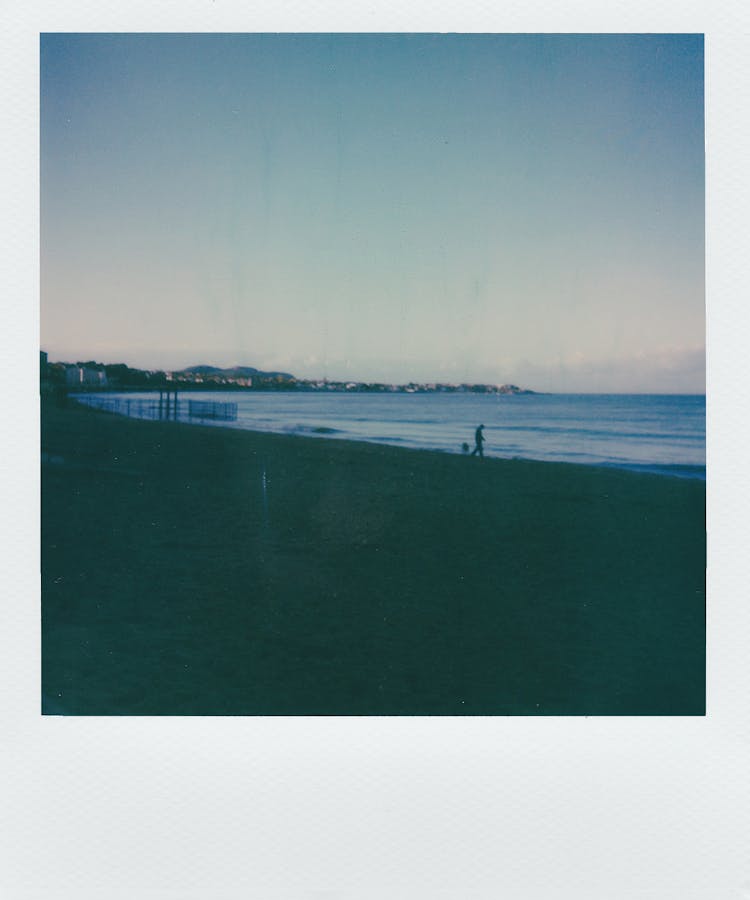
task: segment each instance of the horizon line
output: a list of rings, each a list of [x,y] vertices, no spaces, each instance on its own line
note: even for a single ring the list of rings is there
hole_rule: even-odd
[[[583,395],[658,396],[706,396],[706,389],[700,390],[588,390],[539,390],[518,385],[511,381],[444,381],[435,379],[421,380],[396,381],[375,379],[339,378],[325,376],[298,376],[290,372],[279,369],[261,369],[255,366],[237,362],[230,365],[223,366],[212,363],[196,363],[177,368],[148,367],[134,366],[126,362],[102,362],[91,358],[85,362],[93,362],[100,366],[124,365],[128,368],[151,373],[162,372],[169,374],[184,372],[192,368],[205,367],[225,371],[238,368],[252,368],[260,374],[288,374],[296,381],[363,384],[378,384],[395,386],[420,385],[430,384],[452,386],[474,386],[481,385],[498,387],[509,386],[519,387],[523,390],[537,394]],[[71,361],[59,360],[48,360],[48,364],[76,365],[83,364],[81,360]],[[40,353],[47,352],[40,347]]]

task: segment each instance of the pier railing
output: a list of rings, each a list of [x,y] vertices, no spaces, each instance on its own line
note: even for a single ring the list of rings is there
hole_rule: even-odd
[[[221,421],[235,421],[237,417],[237,404],[202,400],[200,401],[188,400],[186,409],[184,400],[181,402],[176,391],[161,391],[148,398],[138,397],[115,397],[98,394],[89,394],[76,398],[79,402],[100,410],[129,417],[158,420],[177,420],[181,418]]]
[[[232,421],[236,420],[237,416],[237,403],[224,403],[208,401],[198,401],[188,400],[188,416],[191,418],[197,418],[217,420]]]

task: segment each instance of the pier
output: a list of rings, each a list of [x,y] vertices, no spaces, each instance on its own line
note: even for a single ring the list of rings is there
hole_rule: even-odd
[[[108,412],[129,417],[165,421],[177,421],[181,418],[217,421],[237,421],[237,404],[200,400],[188,400],[186,405],[180,398],[177,390],[159,390],[157,399],[156,394],[147,398],[142,397],[111,396],[99,394],[84,395],[76,398],[79,403]]]

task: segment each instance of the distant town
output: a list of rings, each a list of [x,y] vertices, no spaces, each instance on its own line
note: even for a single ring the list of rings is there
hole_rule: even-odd
[[[197,390],[256,390],[406,393],[420,393],[435,392],[455,393],[534,394],[531,390],[521,388],[514,384],[424,383],[391,384],[378,382],[334,381],[326,379],[301,379],[285,372],[268,372],[245,366],[222,368],[206,365],[197,365],[174,371],[146,370],[131,367],[123,363],[105,364],[93,361],[77,362],[49,362],[47,352],[40,351],[40,382],[42,393],[65,391],[79,392],[100,391]]]

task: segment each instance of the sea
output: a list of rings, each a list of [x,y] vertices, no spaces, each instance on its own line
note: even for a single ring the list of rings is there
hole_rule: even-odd
[[[507,459],[524,459],[621,468],[670,476],[705,479],[705,395],[397,393],[319,392],[202,391],[180,393],[176,417],[181,421],[256,431],[310,435],[323,438],[352,440],[455,453],[465,452],[464,443],[473,449],[475,427],[484,424],[485,456]],[[107,394],[78,394],[78,401],[136,417],[153,418],[157,413],[158,395],[151,393]],[[236,404],[236,419],[229,421],[212,419],[199,415],[210,404]]]

